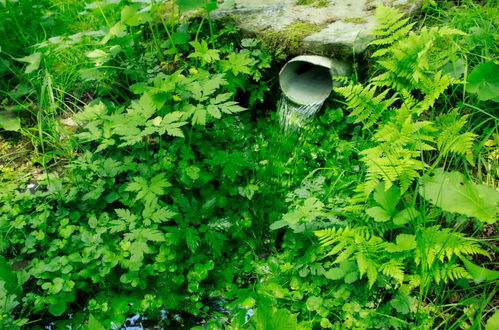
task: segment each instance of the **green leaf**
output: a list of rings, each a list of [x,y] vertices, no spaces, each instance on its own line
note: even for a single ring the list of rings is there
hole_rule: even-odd
[[[219,105],[219,109],[224,113],[231,114],[241,112],[246,110],[248,110],[238,105],[237,102],[233,101],[230,101]]]
[[[200,237],[197,235],[197,231],[195,228],[189,227],[185,232],[185,237],[186,243],[188,247],[192,252],[196,252],[199,246],[200,241]]]
[[[165,191],[164,189],[171,186],[170,182],[165,179],[165,173],[160,173],[155,176],[149,181],[141,177],[134,177],[131,182],[126,186],[125,191],[137,192],[136,200],[140,200],[143,199],[147,203],[151,205],[156,203],[158,198],[163,195]]]
[[[395,186],[390,187],[387,191],[386,189],[385,191],[384,184],[380,182],[376,186],[374,194],[374,200],[386,210],[387,214],[393,217],[397,205],[400,199],[400,194],[399,189]]]
[[[193,165],[186,168],[185,167],[185,172],[190,179],[194,181],[198,179],[200,175],[199,175],[201,170],[200,169],[199,167]]]
[[[406,224],[411,220],[416,219],[416,218],[419,213],[414,207],[409,207],[405,209],[396,214],[393,218],[393,223],[397,225],[402,225]]]
[[[408,314],[413,309],[414,305],[414,298],[403,294],[398,293],[395,296],[390,302],[390,305],[395,308],[395,310],[399,313],[404,314]]]
[[[221,113],[218,107],[214,105],[211,104],[207,106],[207,110],[208,114],[209,114],[213,117],[217,119],[220,119],[221,117]]]
[[[88,322],[88,330],[105,330],[105,327],[91,314],[90,314]]]
[[[172,39],[175,44],[183,44],[187,43],[190,39],[190,35],[188,33],[182,32],[176,32],[172,34]]]
[[[182,13],[191,10],[203,8],[205,3],[205,0],[176,0],[177,5],[179,8],[180,13]]]
[[[323,298],[322,297],[312,296],[308,298],[306,302],[307,309],[310,311],[317,311],[321,306],[323,302]]]
[[[146,22],[150,17],[148,13],[149,12],[139,12],[140,6],[141,5],[134,5],[130,6],[125,6],[121,11],[121,23],[122,23],[129,26],[137,26]]]
[[[169,221],[172,218],[176,215],[177,215],[177,212],[172,211],[169,207],[164,207],[157,210],[151,215],[151,217],[152,221],[156,223],[161,223]]]
[[[121,22],[117,22],[114,26],[110,28],[106,36],[101,40],[100,44],[105,44],[112,38],[119,35],[126,30],[126,26],[122,23]]]
[[[171,186],[170,182],[167,181],[165,177],[166,173],[160,173],[155,176],[151,179],[149,188],[151,192],[158,196],[163,195],[164,193],[164,188],[170,187]]]
[[[19,298],[21,293],[21,288],[18,284],[17,276],[16,275],[4,257],[0,256],[0,281],[5,281],[5,290],[10,294],[15,294]]]
[[[48,311],[54,316],[59,316],[63,314],[66,310],[67,309],[67,305],[66,302],[60,299],[54,299],[54,300],[49,306]]]
[[[344,277],[345,275],[345,271],[342,269],[338,267],[334,268],[329,269],[326,273],[325,271],[324,275],[325,277],[331,280],[338,280]]]
[[[366,210],[366,213],[373,218],[377,222],[384,222],[388,221],[391,217],[387,212],[385,209],[375,206],[377,207],[373,207]]]
[[[484,281],[494,281],[498,279],[499,279],[499,271],[491,270],[484,268],[474,264],[465,258],[464,257],[460,257],[460,258],[464,265],[466,269],[472,277],[473,279],[476,283],[480,283]]]
[[[499,200],[499,192],[492,188],[481,184],[475,184],[466,179],[464,175],[458,172],[446,172],[442,169],[436,169],[433,176],[427,174],[422,178],[419,192],[424,198],[445,211],[458,213],[479,219],[478,220],[492,224],[497,221],[497,216]]]
[[[385,249],[389,252],[399,252],[408,251],[416,248],[416,240],[414,235],[403,234],[399,234],[396,239],[396,245],[390,245]]]
[[[224,71],[231,71],[236,77],[239,73],[250,74],[252,69],[256,61],[249,56],[251,55],[244,53],[231,53],[227,58],[227,59],[220,63]]]
[[[201,107],[197,107],[195,111],[194,112],[192,119],[192,124],[195,125],[202,125],[202,126],[206,125],[206,113],[207,113],[206,109],[205,109]]]
[[[378,276],[378,272],[376,264],[369,260],[367,266],[367,275],[369,287],[371,288],[376,281]]]
[[[287,310],[283,309],[278,309],[268,306],[259,306],[255,311],[254,315],[251,320],[254,325],[256,330],[294,330],[298,329],[298,325],[297,318],[295,314],[290,314]]]
[[[175,111],[166,115],[162,119],[158,116],[160,120],[159,124],[157,124],[158,128],[156,130],[159,135],[162,135],[166,133],[171,136],[180,137],[184,137],[183,132],[180,127],[188,123],[184,121],[179,121],[183,115],[182,112]],[[152,123],[156,125],[155,118]]]
[[[209,49],[207,42],[204,40],[200,41],[202,42],[194,41],[190,42],[190,44],[195,50],[194,52],[188,55],[188,58],[201,58],[202,62],[205,63],[212,63],[220,59],[219,52],[219,50],[213,49]]]
[[[485,330],[497,330],[497,326],[499,325],[499,310],[496,310],[492,316],[488,319],[486,324],[485,325]]]
[[[491,100],[499,102],[499,65],[490,60],[489,62],[483,63],[476,66],[468,78],[467,90],[472,93],[477,94],[479,100],[485,101],[486,100]]]
[[[41,53],[37,52],[27,56],[21,58],[17,58],[16,60],[21,62],[28,63],[28,65],[25,69],[25,73],[28,74],[38,69],[40,65],[41,59]]]
[[[278,220],[270,225],[270,229],[272,230],[276,230],[289,225],[289,222],[285,220]]]
[[[0,128],[2,128],[8,131],[18,131],[21,127],[21,123],[20,118],[15,115],[12,111],[0,111]]]

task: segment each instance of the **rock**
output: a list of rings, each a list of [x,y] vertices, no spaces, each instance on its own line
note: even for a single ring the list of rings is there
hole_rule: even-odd
[[[370,33],[375,25],[374,12],[377,3],[382,2],[386,5],[398,6],[410,14],[418,10],[422,0],[387,0],[383,1],[365,0],[219,0],[219,9],[211,13],[215,19],[229,18],[235,21],[244,33],[254,36],[260,39],[278,54],[284,56],[303,54],[323,55],[340,58],[348,58],[365,50],[372,39]]]

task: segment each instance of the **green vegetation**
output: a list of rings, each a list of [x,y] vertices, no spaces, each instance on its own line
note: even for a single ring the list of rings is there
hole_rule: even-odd
[[[363,74],[335,78],[344,83],[299,135],[287,135],[279,127],[275,104],[272,68],[279,67],[278,54],[268,55],[258,40],[241,38],[233,24],[215,22],[209,17],[217,2],[192,0],[162,1],[0,1],[0,328],[38,328],[110,329],[122,327],[127,319],[139,313],[143,327],[211,329],[379,329],[494,329],[498,323],[497,300],[498,277],[497,238],[499,161],[497,7],[492,3],[426,1],[422,18],[412,22],[394,8],[379,6],[376,11],[377,25]],[[193,8],[199,15],[183,20],[184,14]]]
[[[298,0],[295,4],[299,6],[304,5],[310,5],[313,7],[318,8],[327,7],[329,3],[329,0]]]
[[[348,17],[350,18],[346,18],[342,19],[342,21],[348,23],[352,23],[359,24],[366,23],[366,22],[365,18],[361,17]]]
[[[302,22],[298,22],[289,25],[282,31],[273,31],[265,32],[258,36],[258,38],[262,43],[262,48],[276,60],[284,60],[290,54],[297,54],[301,43],[305,37],[315,33],[321,31],[322,27],[317,24]]]

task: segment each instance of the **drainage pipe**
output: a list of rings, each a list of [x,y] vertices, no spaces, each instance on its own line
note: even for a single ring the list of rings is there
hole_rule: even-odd
[[[281,70],[279,76],[279,81],[282,92],[287,99],[299,106],[303,105],[322,104],[330,94],[333,86],[340,85],[336,82],[333,82],[332,77],[337,76],[345,76],[349,74],[351,70],[349,65],[338,60],[320,56],[312,55],[302,55],[294,58],[287,62]]]

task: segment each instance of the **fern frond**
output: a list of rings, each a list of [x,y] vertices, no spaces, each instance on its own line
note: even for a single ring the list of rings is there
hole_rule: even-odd
[[[434,274],[434,278],[437,284],[441,282],[446,283],[462,278],[470,278],[469,273],[461,266],[457,264],[446,263],[435,267]]]
[[[472,153],[472,146],[477,135],[470,132],[460,133],[467,122],[468,115],[461,116],[460,117],[456,109],[450,113],[438,116],[436,120],[438,127],[439,133],[437,137],[437,146],[440,152],[444,155],[451,153],[454,153],[462,155],[467,155]]]
[[[375,17],[377,25],[372,34],[381,38],[379,38],[371,42],[371,45],[390,45],[399,40],[407,35],[414,25],[414,23],[408,24],[409,18],[405,17],[405,14],[394,8],[379,5],[376,10]],[[380,54],[375,56],[381,56]]]
[[[402,283],[404,279],[404,264],[403,262],[392,259],[389,260],[389,261],[385,263],[380,266],[380,272],[397,280],[397,282]]]
[[[490,257],[490,256],[477,242],[473,241],[466,237],[461,233],[453,232],[448,228],[441,229],[439,226],[434,226],[425,228],[421,235],[421,241],[424,245],[417,250],[415,260],[418,265],[421,261],[422,256],[426,258],[426,265],[431,266],[438,260],[443,263],[445,262],[449,262],[456,257],[466,255],[474,255],[478,254]]]
[[[334,91],[346,98],[348,108],[353,110],[349,116],[353,117],[357,117],[354,122],[357,123],[364,122],[364,126],[363,129],[367,129],[377,122],[384,112],[388,110],[391,105],[398,99],[394,96],[388,99],[386,97],[390,90],[386,90],[378,94],[377,93],[376,86],[372,85],[364,87],[358,84],[359,85],[353,85],[342,87],[334,88]]]
[[[365,184],[366,194],[370,194],[379,182],[385,182],[385,189],[389,189],[395,181],[399,180],[401,184],[401,191],[404,192],[419,175],[419,171],[426,166],[424,162],[416,158],[418,153],[416,153],[401,147],[399,148],[391,147],[387,144],[385,149],[383,145],[360,152],[362,162],[366,164],[368,169],[367,176],[367,180]]]
[[[314,231],[314,233],[319,239],[320,244],[323,246],[328,246],[337,242],[339,237],[344,236],[348,236],[351,232],[351,228],[349,227],[340,227],[336,228],[328,228],[316,231]]]
[[[431,79],[426,78],[421,86],[422,91],[426,94],[422,101],[419,109],[420,113],[432,107],[436,101],[449,86],[456,82],[448,76],[449,75],[444,74],[439,70]]]

